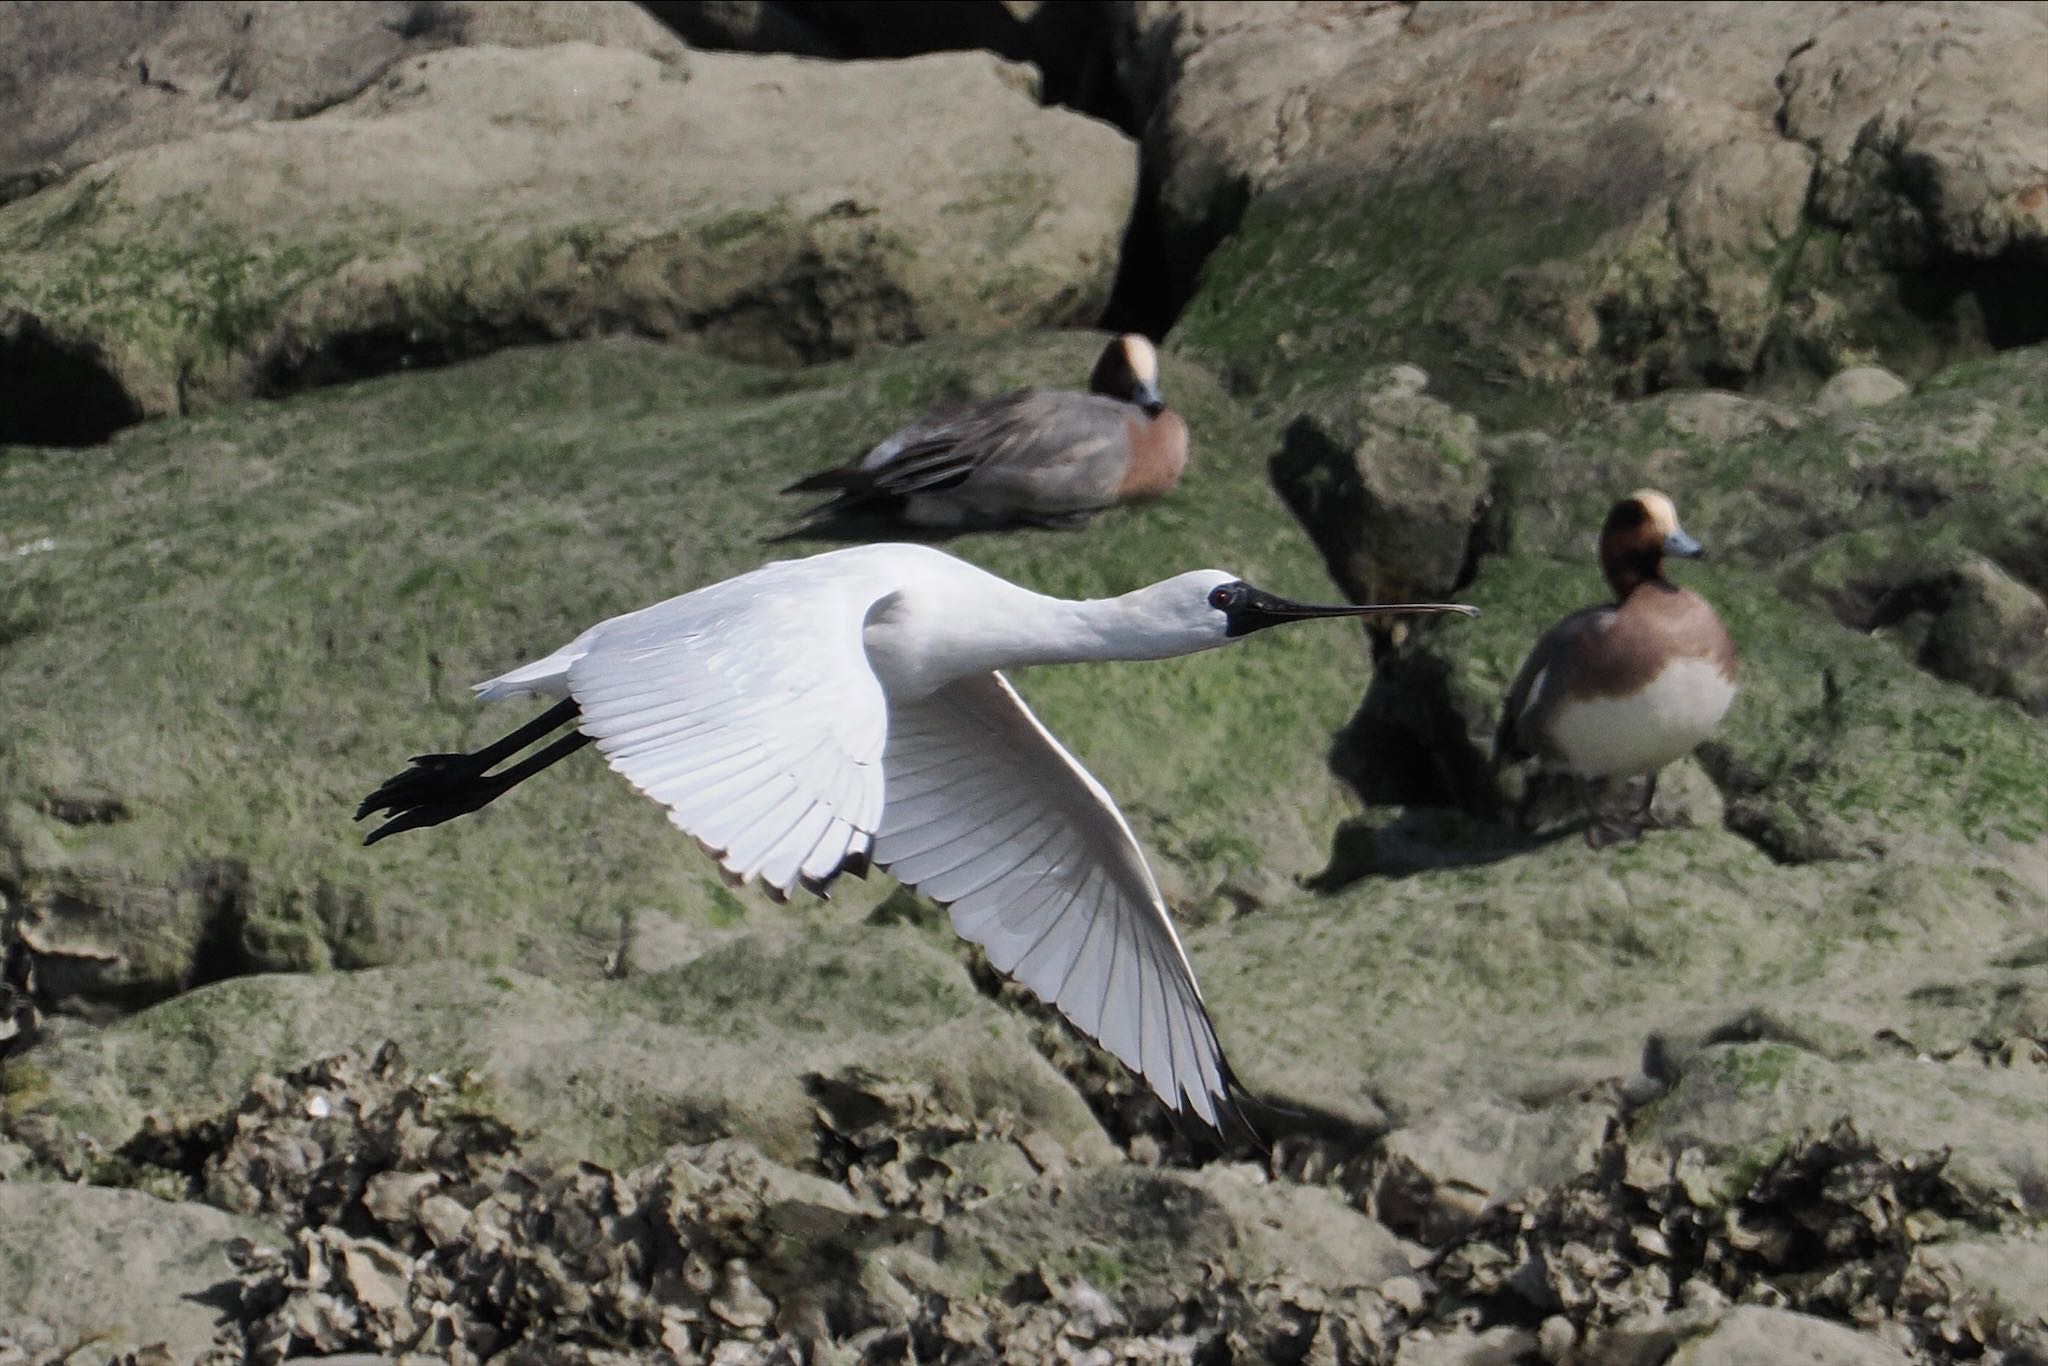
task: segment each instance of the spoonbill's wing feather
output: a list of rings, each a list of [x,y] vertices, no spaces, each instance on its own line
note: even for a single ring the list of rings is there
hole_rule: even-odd
[[[867,853],[883,807],[882,752],[888,722],[885,698],[861,644],[864,618],[887,590],[871,581],[794,580],[797,565],[776,565],[612,620],[575,643],[582,650],[567,665],[567,687],[582,711],[581,725],[610,764],[642,792],[668,808],[672,822],[713,851],[729,874],[740,881],[756,876],[784,896],[796,885],[822,886],[849,857]]]
[[[921,701],[895,705],[885,756],[887,799],[873,861],[949,908],[956,932],[983,947],[996,968],[1011,974],[1142,1076],[1172,1110],[1190,1112],[1215,1129],[1236,1113],[1230,1073],[1189,964],[1136,840],[1108,793],[1051,736],[999,673],[956,681]]]

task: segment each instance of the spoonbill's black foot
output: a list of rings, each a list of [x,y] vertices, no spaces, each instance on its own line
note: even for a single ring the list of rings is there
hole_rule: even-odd
[[[354,817],[359,821],[381,811],[395,812],[419,806],[446,804],[480,778],[489,766],[469,753],[413,755],[408,769],[388,779],[360,803]]]
[[[354,818],[359,821],[383,812],[393,816],[364,839],[366,846],[403,831],[437,825],[482,808],[521,782],[591,742],[590,737],[577,731],[497,773],[487,771],[496,763],[549,732],[574,721],[579,712],[574,701],[563,703],[502,739],[473,753],[443,753],[414,756],[409,768],[386,780],[359,805]]]
[[[402,831],[436,825],[482,808],[511,787],[507,774],[487,775],[469,754],[417,756],[414,766],[388,780],[358,808],[357,821],[380,812],[392,813],[393,818],[372,831],[363,841],[367,845]]]

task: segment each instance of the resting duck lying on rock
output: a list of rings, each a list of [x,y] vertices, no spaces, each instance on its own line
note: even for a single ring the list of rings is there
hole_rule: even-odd
[[[1128,334],[1112,339],[1090,374],[1089,391],[1026,389],[944,408],[891,435],[851,465],[821,471],[789,485],[783,492],[833,492],[835,497],[806,514],[815,521],[848,513],[882,512],[916,526],[954,529],[1022,524],[1074,527],[1112,505],[1159,497],[1175,488],[1188,460],[1188,429],[1159,393],[1157,352],[1143,336]]]

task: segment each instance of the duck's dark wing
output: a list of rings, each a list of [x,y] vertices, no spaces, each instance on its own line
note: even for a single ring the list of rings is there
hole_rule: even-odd
[[[789,486],[784,492],[833,492],[838,496],[820,512],[839,512],[869,501],[941,493],[974,479],[985,484],[1015,485],[1027,503],[1040,491],[1059,507],[1093,506],[1112,501],[1121,470],[1120,463],[1104,458],[1128,447],[1128,419],[1136,409],[1112,399],[1070,391],[1022,390],[941,410],[893,434],[853,464],[819,472]]]
[[[1610,603],[1580,608],[1559,621],[1537,641],[1509,687],[1494,742],[1495,765],[1540,753],[1542,739],[1549,717],[1571,687],[1576,644],[1610,629],[1616,610]]]

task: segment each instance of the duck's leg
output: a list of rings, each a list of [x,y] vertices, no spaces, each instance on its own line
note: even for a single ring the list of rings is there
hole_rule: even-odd
[[[1626,840],[1641,840],[1643,826],[1632,818],[1639,813],[1631,813],[1626,817],[1604,813],[1593,802],[1593,780],[1573,774],[1573,784],[1579,788],[1579,803],[1585,806],[1585,844],[1598,851]],[[1642,811],[1649,811],[1649,796],[1642,800]],[[1656,782],[1651,779],[1651,795],[1655,795]]]
[[[1658,771],[1652,771],[1647,777],[1640,802],[1635,813],[1635,822],[1637,834],[1649,829],[1661,829],[1664,823],[1655,816],[1652,808],[1657,789],[1659,775]]]
[[[1535,784],[1532,779],[1524,784],[1512,807],[1511,813],[1512,827],[1518,834],[1526,836],[1534,832],[1532,813],[1534,798]]]
[[[1574,773],[1573,783],[1587,815],[1585,837],[1589,847],[1598,850],[1614,843],[1630,834],[1628,827],[1603,814],[1596,805],[1593,794],[1592,780]]]

